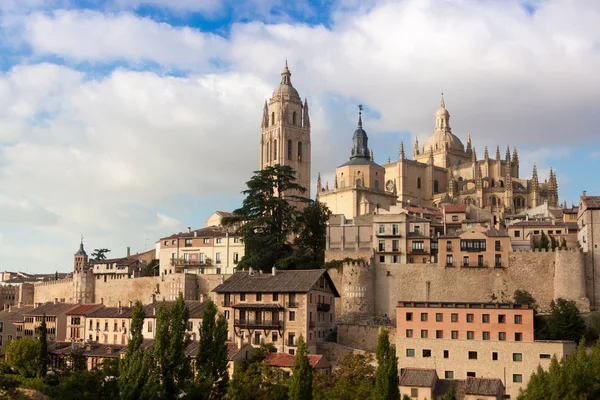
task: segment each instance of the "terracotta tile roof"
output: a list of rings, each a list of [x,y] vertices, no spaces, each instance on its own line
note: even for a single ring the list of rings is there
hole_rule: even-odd
[[[466,205],[462,204],[458,204],[456,205],[445,205],[444,207],[444,211],[447,213],[462,213],[466,212]]]
[[[119,307],[101,307],[101,308],[93,310],[87,313],[86,317],[95,318],[131,318],[133,309],[132,307],[121,307],[119,310]]]
[[[484,232],[488,237],[506,237],[510,236],[508,234],[505,230],[502,230],[490,229]]]
[[[193,230],[190,232],[182,232],[165,237],[161,238],[159,241],[171,239],[182,238],[206,238],[221,237],[225,237],[227,233],[227,229],[223,227],[219,226],[209,226],[201,229]],[[234,231],[230,230],[229,235],[232,237],[237,236]]]
[[[417,213],[433,215],[437,215],[441,216],[442,212],[438,209],[433,209],[425,208],[414,206],[405,206],[407,207],[403,207],[410,213]]]
[[[31,305],[16,307],[13,306],[10,311],[6,310],[0,311],[0,320],[11,322],[23,322],[24,315],[28,314],[35,307]]]
[[[437,372],[433,369],[406,368],[403,374],[400,379],[400,386],[422,387],[426,387],[433,388],[437,377]]]
[[[413,216],[409,216],[408,219],[409,222],[415,222],[419,223],[420,222],[431,222],[430,219],[422,218]]]
[[[315,269],[313,270],[287,270],[283,271],[277,270],[275,275],[268,273],[260,273],[256,270],[251,276],[248,271],[239,271],[235,273],[222,284],[213,289],[213,292],[222,293],[278,293],[282,292],[293,293],[306,293],[315,285],[322,276],[328,281],[335,297],[340,297],[331,279],[325,269]]]
[[[555,222],[549,221],[535,221],[527,220],[525,221],[519,221],[514,223],[509,226],[509,228],[514,227],[560,227],[564,227],[566,226],[564,222],[560,220],[553,221]]]
[[[203,315],[206,306],[206,302],[194,301],[188,301],[190,300],[184,302],[188,308],[190,318],[201,318]],[[147,318],[154,318],[158,312],[158,310],[162,302],[163,301],[156,301],[158,302],[145,305],[143,307],[145,313]],[[176,301],[164,301],[168,306],[172,306]],[[131,309],[132,314],[133,309]]]
[[[23,315],[34,316],[41,316],[45,313],[48,316],[55,316],[59,314],[65,313],[78,306],[80,304],[66,303],[58,303],[48,302],[41,305]]]
[[[600,196],[587,196],[583,197],[582,195],[581,200],[581,202],[585,204],[587,208],[594,209],[600,209]]]
[[[295,360],[295,356],[285,353],[269,353],[266,358],[264,362],[269,364],[272,366],[282,368],[293,368]],[[321,355],[308,355],[309,362],[312,367],[316,368],[318,363],[324,357]]]
[[[494,396],[501,392],[502,392],[503,385],[500,379],[496,379],[478,378],[469,377],[466,379],[464,391],[468,395]]]
[[[103,307],[101,304],[82,304],[67,312],[66,315],[86,315],[98,308]]]

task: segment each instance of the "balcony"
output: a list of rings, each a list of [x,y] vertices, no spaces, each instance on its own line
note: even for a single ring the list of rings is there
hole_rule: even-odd
[[[324,303],[318,303],[317,306],[317,310],[320,311],[325,312],[329,312],[331,307],[330,304]]]
[[[287,308],[298,308],[299,305],[298,302],[287,302],[286,305]]]
[[[289,340],[288,338],[285,342],[285,345],[290,347],[294,347],[298,346],[296,344],[295,338],[294,340]]]
[[[207,266],[212,264],[207,260],[207,261],[195,260],[175,259],[171,259],[170,261],[170,265],[173,266]]]
[[[232,302],[230,300],[228,301],[222,301],[221,304],[223,307],[230,307],[232,306]]]
[[[425,249],[412,248],[410,252],[412,254],[425,254],[429,252]]]
[[[246,329],[282,329],[283,325],[282,321],[276,320],[265,320],[247,319],[243,320],[237,319],[234,322],[234,326],[239,328]]]

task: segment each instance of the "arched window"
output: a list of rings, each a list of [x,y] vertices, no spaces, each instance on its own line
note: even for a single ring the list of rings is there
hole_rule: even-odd
[[[491,204],[492,206],[496,206],[497,205],[497,201],[495,196],[494,198],[493,195],[490,199]]]
[[[277,140],[274,140],[273,147],[273,160],[276,160],[277,158]]]
[[[298,161],[302,161],[302,142],[299,141],[298,144],[298,148],[297,153]]]
[[[288,139],[287,144],[287,158],[288,160],[292,160],[292,140],[290,139]]]
[[[504,185],[504,181],[500,180],[499,183],[500,183],[500,187],[502,187],[503,189]]]
[[[459,182],[462,182],[463,180],[462,176],[461,178],[460,176],[458,179]]]
[[[473,200],[469,197],[466,201],[467,205],[469,205],[473,204]]]
[[[267,142],[266,145],[266,156],[267,154],[266,159],[268,163],[271,160],[270,155],[270,143]]]
[[[362,186],[362,182],[361,179],[357,179],[356,182],[356,187],[358,187]]]
[[[433,189],[434,193],[438,193],[439,191],[439,187],[438,182],[436,179],[434,182],[434,187]]]
[[[374,184],[374,188],[377,189],[379,189],[379,181],[377,180],[375,180]]]
[[[296,112],[294,111],[292,115],[292,124],[295,125],[296,125]]]
[[[417,189],[420,189],[421,187],[421,179],[419,176],[417,179]]]
[[[345,186],[345,180],[343,179],[341,179],[340,184],[340,188],[344,188]]]
[[[495,187],[495,183],[494,179],[491,179],[491,186],[490,184],[491,187]]]
[[[276,113],[272,112],[271,117],[271,125],[274,125],[275,123],[275,114]]]

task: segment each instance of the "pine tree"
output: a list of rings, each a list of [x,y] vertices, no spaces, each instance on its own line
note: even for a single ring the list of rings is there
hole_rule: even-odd
[[[567,243],[565,238],[563,238],[561,246],[561,248],[566,250],[567,248]]]
[[[39,329],[40,335],[39,339],[41,344],[40,351],[40,358],[41,364],[40,369],[41,367],[40,373],[42,377],[46,376],[48,365],[48,350],[47,335],[46,316],[45,312],[43,315],[41,324]]]
[[[391,344],[389,340],[389,335],[386,329],[380,331],[376,353],[376,357],[378,364],[375,381],[375,387],[372,396],[372,400],[396,400],[400,398],[399,389],[399,378],[395,344]]]
[[[566,300],[562,298],[559,298],[551,303],[551,316],[548,325],[550,331],[551,339],[556,340],[569,340],[577,342],[584,336],[586,329],[585,324],[574,301],[570,300]]]
[[[199,346],[198,353],[196,357],[196,368],[197,374],[195,390],[198,396],[202,395],[208,398],[220,399],[224,397],[229,382],[228,367],[227,328],[227,322],[223,315],[217,315],[217,308],[213,301],[208,300],[202,318],[202,324],[199,331]],[[208,393],[200,393],[204,391],[208,391]]]
[[[541,235],[540,242],[540,250],[548,250],[550,243],[548,238],[544,231],[543,230]]]
[[[289,400],[312,400],[313,370],[308,358],[308,347],[302,335],[298,338],[296,356],[289,387]]]

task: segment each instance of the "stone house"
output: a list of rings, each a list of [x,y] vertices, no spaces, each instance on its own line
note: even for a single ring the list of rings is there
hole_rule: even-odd
[[[24,315],[29,312],[35,307],[29,305],[27,306],[19,306],[15,307],[7,306],[4,310],[0,311],[0,356],[4,355],[6,347],[12,340],[20,339],[23,335]]]
[[[295,361],[295,355],[284,353],[269,353],[264,361],[264,363],[276,368],[280,369],[290,374],[292,373]],[[322,372],[326,374],[331,374],[332,370],[332,367],[328,360],[322,355],[308,355],[309,362],[314,371],[318,372]]]
[[[45,315],[48,341],[64,341],[66,338],[67,312],[79,306],[79,304],[63,303],[58,302],[58,298],[55,301],[46,303],[32,309],[24,314],[24,326],[23,328],[24,336],[35,338],[39,338],[39,327]]]
[[[464,231],[460,231],[454,234],[440,236],[438,239],[439,253],[439,266],[454,267],[484,268],[489,267],[500,268],[508,267],[509,255],[512,250],[509,236],[504,230],[488,229],[476,226]]]

